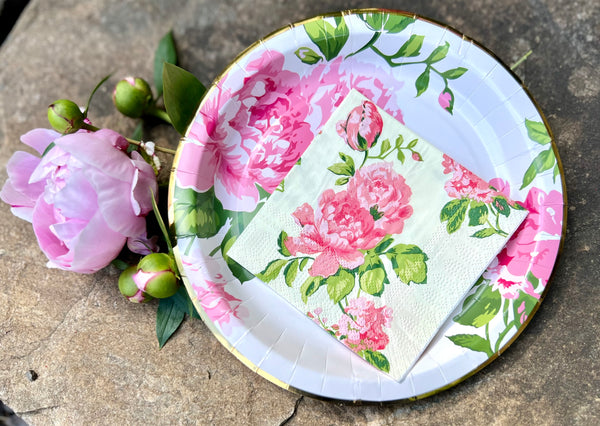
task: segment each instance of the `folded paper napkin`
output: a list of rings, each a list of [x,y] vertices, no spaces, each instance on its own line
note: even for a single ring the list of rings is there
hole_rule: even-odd
[[[359,93],[353,90],[344,100],[277,190],[272,194],[229,251],[228,255],[267,284],[295,307],[311,318],[333,337],[366,361],[398,380],[402,380],[441,326],[526,216],[527,212],[468,170],[412,132]]]

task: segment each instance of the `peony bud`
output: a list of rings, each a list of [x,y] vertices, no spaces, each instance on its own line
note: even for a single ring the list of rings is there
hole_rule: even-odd
[[[130,301],[136,303],[144,303],[152,299],[152,297],[138,288],[132,276],[138,271],[137,265],[133,265],[124,270],[119,277],[118,284],[120,292]]]
[[[138,289],[156,298],[166,298],[175,294],[179,288],[179,284],[175,272],[176,268],[172,257],[164,253],[153,253],[146,256],[139,262],[137,271],[133,274],[132,278]]]
[[[421,154],[419,152],[413,151],[412,154],[412,159],[415,161],[423,161]]]
[[[375,145],[382,131],[383,124],[383,120],[376,107],[371,101],[364,101],[361,105],[353,109],[348,116],[346,120],[343,120],[337,123],[336,128],[338,133],[346,142],[351,148],[357,151],[366,151]]]
[[[57,100],[49,106],[47,111],[48,119],[52,127],[57,131],[63,134],[73,133],[82,128],[84,124],[85,117],[79,106],[72,101],[65,99]]]
[[[117,109],[126,116],[133,118],[137,118],[143,115],[152,102],[153,97],[151,89],[148,83],[141,78],[127,77],[117,83],[113,92],[113,101]]]

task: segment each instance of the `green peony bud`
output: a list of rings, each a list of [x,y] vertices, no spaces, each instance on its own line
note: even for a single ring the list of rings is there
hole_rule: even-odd
[[[79,106],[72,101],[65,99],[61,99],[51,104],[48,108],[48,119],[52,127],[57,131],[63,134],[73,133],[82,128],[84,124],[85,117]]]
[[[180,285],[175,272],[176,268],[174,261],[168,254],[162,253],[153,253],[144,257],[138,264],[138,270],[132,277],[139,289],[153,297],[158,298],[166,298],[174,295],[177,291]]]
[[[117,83],[113,93],[113,101],[117,109],[126,116],[133,118],[137,118],[143,115],[152,102],[153,97],[151,89],[148,83],[141,78],[127,77]]]
[[[138,270],[137,265],[133,265],[124,270],[119,277],[118,284],[120,292],[126,297],[129,301],[137,303],[144,303],[152,299],[152,297],[138,288],[135,281],[134,282],[133,276]]]

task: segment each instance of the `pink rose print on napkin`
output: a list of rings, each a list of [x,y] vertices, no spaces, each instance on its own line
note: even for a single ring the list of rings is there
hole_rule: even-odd
[[[453,198],[469,198],[476,201],[487,203],[491,202],[495,193],[488,183],[471,172],[448,156],[444,154],[442,165],[444,168],[444,174],[452,174],[451,180],[447,181],[444,187],[449,196]]]
[[[382,131],[383,121],[375,105],[369,101],[365,101],[360,105],[353,109],[345,120],[338,122],[336,126],[337,133],[341,136],[352,149],[358,151],[364,151],[369,149],[375,145]]]
[[[348,193],[359,201],[360,205],[371,213],[375,220],[375,227],[382,229],[385,234],[401,234],[405,222],[413,213],[413,209],[409,204],[412,193],[403,176],[394,171],[392,162],[378,162],[359,169],[348,183]]]
[[[373,301],[369,300],[364,297],[350,300],[348,304],[345,308],[345,314],[339,319],[336,335],[341,336],[347,336],[340,340],[347,346],[355,352],[360,352],[366,350],[377,351],[385,349],[389,342],[389,338],[383,328],[390,327],[393,317],[393,310],[389,307],[384,306],[377,308]]]
[[[367,250],[375,247],[385,234],[384,231],[375,227],[375,220],[368,210],[362,207],[360,201],[345,191],[336,193],[329,189],[322,193],[318,200],[318,208],[315,212],[308,203],[303,204],[293,214],[296,221],[302,228],[299,237],[288,237],[284,243],[289,252],[294,256],[299,253],[318,254],[309,270],[310,276],[320,276],[325,278],[336,273],[340,266],[351,269],[358,267],[364,262],[364,254],[359,250]]]

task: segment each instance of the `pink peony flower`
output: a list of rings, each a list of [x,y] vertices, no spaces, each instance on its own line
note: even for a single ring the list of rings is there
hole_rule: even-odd
[[[387,234],[398,234],[402,232],[405,220],[412,216],[413,210],[409,203],[412,192],[404,178],[394,171],[392,162],[379,162],[359,169],[348,183],[347,190],[350,196],[357,199],[362,207],[371,213],[375,220],[375,227]]]
[[[442,164],[444,167],[444,174],[452,173],[451,179],[447,181],[444,187],[449,196],[453,198],[469,198],[473,200],[486,203],[490,203],[497,192],[492,189],[489,184],[468,170],[448,156],[444,153]]]
[[[563,196],[557,191],[553,190],[547,194],[538,188],[532,187],[529,192],[524,203],[518,203],[530,211],[527,217],[498,256],[499,264],[505,267],[508,272],[515,276],[525,276],[529,270],[537,278],[544,281],[549,279],[557,254],[562,233],[563,209]]]
[[[395,101],[395,94],[404,84],[388,76],[387,71],[368,63],[352,66],[343,62],[343,58],[311,67],[311,72],[304,76],[283,69],[285,56],[277,52],[263,52],[244,69],[248,74],[240,89],[231,90],[228,75],[210,92],[201,112],[192,123],[180,156],[176,176],[178,185],[204,192],[214,186],[216,195],[226,209],[236,211],[253,211],[260,199],[256,183],[271,194],[277,187],[351,88],[355,88],[403,122],[399,107]]]
[[[240,319],[238,311],[241,300],[233,296],[225,290],[226,281],[221,280],[218,282],[215,281],[205,280],[202,286],[196,285],[193,286],[201,306],[206,314],[212,322],[219,324],[226,334],[229,334],[229,330],[231,326],[230,322],[235,318]]]
[[[450,92],[444,91],[440,93],[438,100],[439,104],[442,108],[447,109],[450,107],[450,103],[452,99],[452,95]]]
[[[483,273],[484,278],[491,280],[492,289],[500,292],[501,296],[507,299],[517,299],[522,291],[527,294],[536,298],[539,298],[539,294],[536,293],[532,283],[529,282],[524,275],[517,276],[510,273],[506,267],[506,264],[501,263],[497,257],[488,267],[484,274]]]
[[[338,328],[339,334],[347,337],[341,341],[355,352],[360,352],[364,350],[369,350],[376,351],[385,349],[389,342],[389,336],[384,332],[383,327],[390,327],[393,317],[393,310],[389,307],[384,306],[377,308],[373,302],[361,296],[360,298],[351,300],[345,309],[346,315],[342,315],[338,323]]]
[[[344,191],[336,193],[329,188],[320,195],[318,202],[318,208],[316,212],[306,203],[299,207],[293,214],[297,222],[302,228],[299,237],[289,237],[283,242],[292,255],[296,256],[299,252],[310,255],[318,254],[308,272],[312,276],[318,276],[327,277],[336,273],[340,266],[350,269],[356,268],[364,263],[364,254],[359,250],[367,250],[375,247],[385,234],[383,230],[376,228],[374,219],[368,210],[362,207],[357,199]]]
[[[365,151],[375,145],[382,131],[383,125],[383,120],[377,109],[376,105],[369,101],[363,101],[361,105],[353,109],[345,120],[338,122],[336,126],[337,133],[341,136],[352,149],[358,151]]]
[[[146,239],[146,224],[145,217],[152,209],[150,188],[156,193],[157,185],[152,167],[136,152],[132,152],[131,159],[121,148],[126,145],[123,137],[111,130],[105,129],[94,132],[80,132],[63,136],[51,130],[35,129],[22,136],[21,140],[42,154],[52,142],[56,145],[41,158],[24,152],[16,152],[9,162],[7,169],[9,177],[0,194],[1,199],[11,205],[14,214],[32,223],[40,247],[49,259],[48,266],[83,273],[93,273],[106,266],[117,256],[127,240],[133,247],[141,241],[151,246],[151,242]],[[146,247],[143,251],[146,255],[150,250]]]

